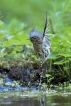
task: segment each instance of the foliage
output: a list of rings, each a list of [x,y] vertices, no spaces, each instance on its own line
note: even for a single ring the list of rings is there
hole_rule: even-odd
[[[59,72],[60,73],[62,73],[61,77],[64,78],[62,77],[66,76],[70,78],[71,74],[70,69],[71,71],[71,36],[71,22],[70,24],[71,6],[70,8],[71,1],[69,0],[49,0],[50,1],[46,0],[27,0],[29,1],[23,0],[25,1],[21,0],[1,0],[0,3],[0,60],[4,59],[9,60],[17,58],[24,58],[24,57],[34,61],[35,60],[36,60],[35,56],[33,55],[31,50],[22,52],[24,44],[32,46],[30,45],[32,45],[30,41],[26,39],[30,38],[29,37],[29,33],[32,27],[33,28],[37,26],[42,31],[43,31],[45,15],[46,10],[48,13],[48,19],[50,23],[49,25],[50,33],[52,33],[48,35],[50,35],[51,47],[51,53],[49,57],[48,58],[50,61],[50,66],[49,71],[52,72],[52,71],[57,72],[54,70],[58,70],[53,67],[59,67]],[[50,74],[52,74],[51,72]]]

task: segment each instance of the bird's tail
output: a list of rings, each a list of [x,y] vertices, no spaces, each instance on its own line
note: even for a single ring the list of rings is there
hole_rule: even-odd
[[[47,12],[46,13],[46,17],[44,29],[43,34],[43,39],[44,37],[44,36],[48,35],[49,30],[48,29],[48,25],[49,25],[48,21]]]

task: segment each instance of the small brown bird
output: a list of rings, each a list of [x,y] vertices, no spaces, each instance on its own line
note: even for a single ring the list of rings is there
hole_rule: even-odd
[[[49,32],[47,22],[47,13],[46,15],[46,19],[45,23],[44,32],[43,33],[36,29],[33,29],[30,33],[30,39],[33,44],[34,50],[37,57],[41,59],[41,60],[46,58],[50,53],[50,42],[48,32]]]
[[[47,63],[45,61],[47,60],[48,56],[50,53],[50,43],[49,36],[48,32],[49,32],[48,28],[47,19],[47,12],[46,14],[46,19],[44,28],[44,32],[43,33],[36,29],[33,29],[30,33],[30,41],[32,42],[36,56],[38,57],[36,58],[40,58],[42,66],[41,64],[40,66],[42,67],[39,69],[43,70],[47,70],[46,69],[42,68],[44,63]],[[43,63],[43,61],[44,61],[44,62]],[[45,68],[45,65],[44,66]],[[45,71],[45,73],[46,73],[46,72]],[[44,76],[45,76],[45,75],[44,74]]]

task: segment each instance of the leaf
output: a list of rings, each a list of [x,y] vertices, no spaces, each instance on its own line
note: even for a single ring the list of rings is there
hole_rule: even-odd
[[[54,62],[54,64],[61,65],[65,64],[66,63],[70,61],[68,60],[62,60]]]
[[[48,77],[52,77],[51,76],[50,74],[46,74],[47,79]]]
[[[0,26],[2,26],[4,22],[3,23],[0,19]]]
[[[48,59],[53,59],[53,60],[57,59],[57,54],[55,53],[51,53],[48,57]]]
[[[62,53],[58,55],[66,57],[71,57],[71,54],[69,53]]]

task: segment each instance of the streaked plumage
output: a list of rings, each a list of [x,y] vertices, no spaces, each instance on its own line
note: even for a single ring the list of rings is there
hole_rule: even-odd
[[[37,57],[41,59],[45,59],[50,53],[50,42],[48,33],[49,29],[48,31],[47,19],[47,15],[46,14],[46,19],[45,23],[44,32],[43,33],[36,29],[33,29],[30,33],[30,39],[33,44],[34,50]]]

